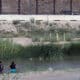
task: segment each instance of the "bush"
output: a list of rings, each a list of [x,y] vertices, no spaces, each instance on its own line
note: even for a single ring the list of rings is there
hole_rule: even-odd
[[[60,57],[61,55],[61,53],[60,46],[50,44],[48,45],[32,45],[25,47],[19,46],[21,45],[14,44],[8,40],[0,40],[0,59],[15,59],[19,58],[23,59],[32,58],[40,58],[41,57],[46,60],[47,59],[53,58],[54,57],[56,59]]]
[[[43,58],[44,60],[48,60],[46,59],[51,60],[61,60],[65,58],[66,57],[71,56],[69,57],[76,56],[80,56],[80,43],[76,43],[68,44],[61,45],[57,44],[59,45],[50,44],[42,45],[44,44],[40,45],[32,45],[24,47],[16,44],[13,44],[12,41],[7,40],[9,39],[5,40],[0,39],[0,59],[8,60],[13,59],[18,59],[18,58],[22,59],[35,58],[33,59],[38,58],[36,59]]]
[[[27,47],[23,47],[25,48],[21,51],[20,56],[23,55],[23,58],[37,58],[41,57],[46,60],[47,58],[50,59],[50,58],[55,56],[55,58],[59,58],[61,55],[60,56],[61,52],[59,46],[53,45],[49,44],[51,45],[35,45],[31,46],[33,45]]]
[[[80,56],[80,43],[71,43],[70,45],[63,48],[63,52],[65,56]]]

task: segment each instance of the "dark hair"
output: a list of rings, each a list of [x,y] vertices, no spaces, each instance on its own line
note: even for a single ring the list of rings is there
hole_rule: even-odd
[[[11,62],[14,63],[14,61]]]
[[[13,60],[11,64],[15,64]]]

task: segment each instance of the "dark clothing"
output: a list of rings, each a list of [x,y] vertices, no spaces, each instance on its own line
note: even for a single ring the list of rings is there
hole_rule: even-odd
[[[4,72],[3,71],[3,67],[1,63],[0,65],[0,73]]]
[[[16,73],[16,65],[13,61],[10,66],[10,72],[12,73]]]
[[[11,64],[10,67],[12,69],[16,69],[15,65],[16,66],[15,64]]]

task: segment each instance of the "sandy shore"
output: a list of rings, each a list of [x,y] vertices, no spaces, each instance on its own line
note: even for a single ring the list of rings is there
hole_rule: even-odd
[[[39,74],[34,74],[34,76],[32,76],[32,75],[28,77],[28,80],[80,80],[80,74],[79,76],[80,72],[76,72],[74,71],[70,72],[64,71],[56,71],[54,72],[43,72]]]
[[[0,80],[80,80],[80,70],[74,70],[68,71],[60,70],[62,71],[57,70],[59,71],[49,71],[35,72],[23,73],[9,74],[1,74],[0,76]]]

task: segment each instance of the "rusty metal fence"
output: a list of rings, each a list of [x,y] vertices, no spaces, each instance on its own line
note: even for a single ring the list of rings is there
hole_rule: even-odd
[[[71,14],[69,15],[73,14],[78,15],[80,14],[80,0],[0,0],[0,14]]]

